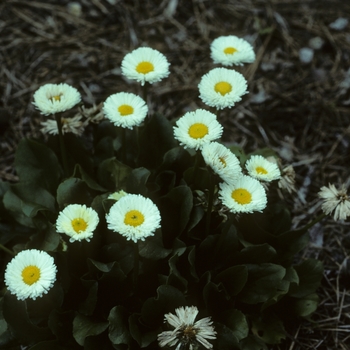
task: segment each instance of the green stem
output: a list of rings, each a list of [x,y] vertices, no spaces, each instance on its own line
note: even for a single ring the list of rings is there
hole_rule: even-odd
[[[13,256],[17,255],[12,251],[1,244],[0,245],[0,249],[12,256]]]
[[[133,277],[133,282],[134,292],[138,291],[137,290],[138,284],[139,264],[139,255],[138,244],[136,241],[134,244],[134,260]]]
[[[145,100],[146,105],[148,105],[148,100],[147,102],[148,96],[148,84],[146,81],[142,87],[142,95],[144,102]]]
[[[221,114],[221,110],[219,109],[217,109],[216,112],[217,120],[219,120]]]
[[[126,130],[125,128],[121,128],[121,133],[122,143],[121,147],[122,157],[122,161],[125,165],[126,163],[127,154],[126,149]]]
[[[55,115],[56,122],[57,124],[59,139],[60,149],[63,166],[64,172],[66,177],[70,176],[69,175],[69,170],[68,166],[67,155],[64,141],[62,129],[62,123],[61,118],[59,115]]]
[[[211,216],[213,205],[214,196],[215,188],[215,182],[213,178],[214,174],[210,174],[209,179],[209,183],[208,204],[206,218],[206,236],[208,236],[210,232],[210,228]]]
[[[196,153],[194,167],[192,181],[194,184],[196,180],[199,167],[200,159],[201,155],[199,150],[197,150]]]
[[[307,224],[301,229],[306,230],[307,230],[312,227],[317,223],[321,221],[323,218],[327,216],[327,214],[323,213],[322,213],[313,220]]]

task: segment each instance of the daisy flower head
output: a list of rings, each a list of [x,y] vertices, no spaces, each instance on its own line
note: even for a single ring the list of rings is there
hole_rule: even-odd
[[[221,64],[225,66],[239,65],[243,65],[245,63],[250,63],[254,62],[255,58],[255,54],[252,45],[243,39],[233,35],[227,36],[222,36],[215,39],[212,43],[210,47],[211,51],[211,57],[215,63]]]
[[[279,168],[277,164],[268,160],[260,155],[252,155],[246,162],[245,166],[250,176],[259,180],[268,182],[279,179],[281,178],[281,174]]]
[[[57,268],[52,257],[44,251],[33,249],[25,250],[18,253],[8,264],[5,271],[5,283],[10,293],[16,295],[18,300],[24,300],[28,298],[35,299],[47,293],[53,285],[56,279]]]
[[[165,78],[169,75],[169,63],[164,55],[158,51],[148,47],[140,47],[127,54],[122,61],[121,66],[122,73],[126,78],[134,80],[140,82],[142,86],[147,82],[151,84],[160,81]]]
[[[146,237],[153,235],[155,230],[160,227],[160,222],[161,220],[160,213],[156,205],[148,198],[135,194],[127,194],[119,199],[110,209],[109,213],[106,215],[107,227],[111,230],[120,234],[130,240],[136,242],[139,240],[144,241]]]
[[[35,92],[33,97],[34,101],[33,103],[38,110],[44,115],[48,115],[63,112],[73,107],[81,101],[81,96],[77,89],[65,83],[58,84],[46,84],[42,86]]]
[[[242,174],[240,163],[237,157],[227,148],[223,145],[217,142],[212,142],[204,145],[201,151],[204,160],[207,165],[211,167],[213,171],[221,177],[221,179],[227,183],[234,183]]]
[[[132,129],[135,126],[139,126],[145,118],[148,112],[148,108],[144,100],[140,97],[132,93],[119,92],[108,97],[104,103],[103,107],[103,111],[107,119],[108,119],[115,125],[124,128]]]
[[[200,94],[199,96],[206,105],[219,109],[230,108],[234,106],[236,102],[241,101],[243,95],[248,93],[247,88],[247,82],[243,75],[231,69],[223,68],[214,68],[202,77],[198,86]]]
[[[188,112],[177,121],[174,130],[174,136],[180,143],[185,148],[195,149],[197,150],[202,148],[206,144],[210,142],[220,138],[223,132],[223,128],[217,120],[216,115],[208,111],[202,109],[198,109],[195,111]]]
[[[220,185],[219,196],[222,202],[231,212],[236,213],[251,213],[255,211],[261,212],[267,205],[267,199],[265,190],[261,183],[257,180],[247,175],[243,175],[233,184],[221,183]]]
[[[318,196],[323,199],[322,208],[323,212],[328,215],[334,211],[334,220],[345,220],[350,214],[350,198],[347,194],[347,191],[344,184],[339,190],[332,184],[329,184],[328,187],[324,186],[320,189]]]
[[[175,315],[171,313],[165,314],[164,318],[166,322],[174,328],[174,330],[161,332],[158,336],[159,347],[170,346],[176,346],[176,350],[185,348],[188,349],[197,349],[199,343],[207,349],[213,349],[213,345],[206,339],[216,339],[216,333],[212,324],[210,317],[203,318],[195,322],[195,319],[198,313],[198,310],[196,306],[186,307],[188,306],[175,309]]]
[[[65,209],[60,212],[56,222],[56,228],[57,232],[66,234],[70,237],[69,241],[72,242],[85,240],[89,242],[99,222],[99,218],[97,212],[91,208],[78,204],[70,204]]]

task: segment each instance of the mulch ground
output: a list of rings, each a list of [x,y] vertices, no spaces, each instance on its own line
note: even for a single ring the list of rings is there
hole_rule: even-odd
[[[140,46],[149,46],[162,52],[171,63],[171,76],[152,88],[152,108],[170,119],[182,116],[186,111],[201,107],[206,108],[199,99],[197,85],[202,75],[214,67],[209,55],[209,45],[217,36],[234,34],[249,40],[254,46],[257,58],[253,64],[237,68],[248,80],[250,93],[234,108],[223,112],[221,116],[225,128],[224,141],[239,144],[247,153],[263,147],[273,148],[280,156],[284,164],[292,164],[296,172],[297,192],[286,199],[291,203],[295,225],[306,222],[320,211],[320,204],[316,196],[320,187],[329,183],[350,185],[349,149],[350,133],[350,24],[337,28],[339,18],[350,18],[350,2],[337,0],[298,1],[292,0],[244,0],[238,1],[180,0],[83,0],[76,2],[81,7],[75,7],[68,1],[28,1],[6,0],[0,3],[0,176],[3,181],[16,182],[17,176],[13,168],[14,153],[19,140],[25,137],[41,138],[40,123],[44,119],[32,106],[32,95],[42,84],[65,82],[79,89],[86,107],[103,102],[110,94],[120,91],[139,92],[137,84],[130,84],[121,76],[120,63],[125,54]],[[324,279],[319,290],[320,306],[310,321],[305,321],[296,329],[290,329],[288,339],[275,349],[350,349],[350,222],[336,223],[330,218],[311,229],[311,244],[301,257],[314,257],[323,261],[325,268]],[[302,53],[313,54],[310,61]]]

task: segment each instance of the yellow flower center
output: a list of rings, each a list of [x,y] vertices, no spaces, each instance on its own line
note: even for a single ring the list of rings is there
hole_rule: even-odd
[[[144,221],[144,216],[140,211],[136,210],[130,210],[125,214],[124,223],[127,225],[133,226],[135,227],[141,225]]]
[[[84,232],[88,226],[86,221],[84,219],[80,218],[76,218],[71,221],[71,223],[73,228],[75,232],[79,234],[79,233],[83,231]]]
[[[22,278],[24,283],[28,285],[31,285],[38,281],[40,278],[40,270],[37,266],[31,265],[29,265],[22,270]]]
[[[228,47],[224,49],[224,53],[226,54],[230,54],[231,55],[238,51],[236,48],[232,47]]]
[[[227,164],[224,158],[225,157],[219,157],[219,161],[222,163],[223,167],[226,167]]]
[[[146,74],[151,72],[154,71],[154,67],[153,64],[147,61],[143,61],[138,64],[136,68],[136,71],[141,74]]]
[[[121,115],[122,116],[126,116],[132,114],[134,112],[134,108],[132,106],[128,105],[122,105],[118,107],[118,110]]]
[[[208,128],[205,124],[201,123],[193,123],[195,124],[191,125],[188,131],[189,136],[195,139],[202,138],[206,135],[208,134]]]
[[[53,102],[56,101],[60,101],[61,100],[61,96],[63,95],[56,95],[51,97],[50,96],[50,100]]]
[[[259,167],[255,167],[257,168],[255,169],[258,174],[267,174],[268,172],[265,168],[258,166]]]
[[[231,196],[236,202],[242,205],[249,204],[252,200],[252,196],[250,192],[243,188],[239,188],[232,191]]]
[[[216,92],[221,94],[223,96],[232,91],[232,87],[229,83],[222,81],[217,83],[214,88]]]

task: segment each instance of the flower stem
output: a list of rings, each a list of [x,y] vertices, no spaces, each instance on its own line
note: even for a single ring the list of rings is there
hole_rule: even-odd
[[[206,236],[208,236],[210,232],[210,228],[211,216],[213,205],[214,196],[215,188],[215,183],[213,177],[214,176],[209,176],[208,203],[206,218],[206,228],[205,233],[206,231]]]
[[[220,109],[216,109],[216,112],[217,120],[219,120],[221,112],[221,110]]]
[[[60,116],[56,114],[55,115],[56,122],[57,124],[59,140],[61,155],[63,166],[64,172],[66,177],[70,176],[69,175],[69,170],[68,166],[67,155],[64,141],[62,129],[62,121]]]
[[[192,179],[192,181],[194,184],[196,180],[199,167],[200,159],[200,152],[198,149],[196,152],[194,167]]]
[[[313,220],[305,225],[302,229],[305,230],[307,230],[312,227],[317,223],[321,221],[323,218],[327,216],[325,213],[322,213]]]
[[[142,96],[146,104],[147,106],[148,104],[148,100],[147,102],[148,96],[148,84],[146,81],[142,87]]]
[[[11,250],[7,248],[1,244],[0,245],[0,249],[12,256],[13,256],[17,255]]]
[[[138,245],[136,241],[134,244],[134,259],[133,276],[133,282],[134,292],[136,293],[138,285],[139,264],[139,254]]]

